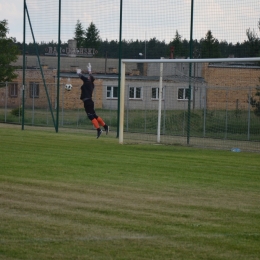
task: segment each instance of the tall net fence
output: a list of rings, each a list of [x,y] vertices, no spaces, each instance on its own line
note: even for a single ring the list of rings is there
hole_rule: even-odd
[[[80,89],[73,89],[70,91],[66,90],[67,81],[61,83],[60,100],[60,105],[59,126],[63,128],[82,129],[92,131],[94,129],[87,117],[81,101],[79,98]],[[41,93],[43,90],[43,84],[38,82],[28,82],[29,87],[25,94],[25,101],[24,123],[28,126],[32,126],[53,127],[53,119],[49,107],[47,97]],[[22,124],[22,85],[14,83],[5,83],[1,87],[0,123]],[[102,114],[102,117],[106,118],[106,122],[110,125],[112,130],[114,130],[114,134],[112,134],[115,138],[115,130],[117,126],[117,110],[115,110],[115,105],[111,104],[107,106],[104,109],[99,105],[100,101],[100,93],[93,92],[93,99],[97,106],[96,110],[97,114]],[[52,108],[54,112],[57,107],[56,84],[47,84],[46,86],[48,91],[49,97],[52,104]]]
[[[76,68],[80,68],[87,74],[87,64],[91,63],[96,85],[94,97],[97,112],[107,120],[115,137],[117,132],[119,87],[120,59],[154,59],[199,58],[260,57],[259,19],[260,6],[257,0],[239,1],[226,1],[222,0],[208,1],[157,1],[153,0],[137,1],[130,0],[116,1],[92,1],[26,0],[25,48],[25,66],[23,66],[23,56],[19,56],[17,62],[13,64],[17,69],[18,78],[12,82],[0,84],[0,122],[21,124],[22,88],[23,71],[25,74],[25,124],[32,125],[53,126],[59,101],[59,126],[93,130],[92,124],[88,121],[79,97],[82,83],[76,74]],[[188,65],[179,63],[170,68],[164,67],[164,77],[163,89],[161,142],[172,143],[177,142],[166,137],[173,136],[182,136],[183,144],[187,144],[187,83],[191,77],[195,85],[193,91],[194,99],[191,103],[191,143],[197,138],[237,139],[257,143],[259,134],[253,128],[257,129],[259,117],[254,114],[254,108],[246,101],[247,97],[254,94],[259,83],[259,63],[235,64],[248,72],[239,74],[226,66],[226,73],[223,78],[232,78],[233,83],[224,83],[220,81],[216,84],[212,80],[216,75],[210,70],[203,74],[204,65],[197,63],[193,65],[191,75]],[[128,134],[138,132],[146,135],[142,139],[153,140],[156,130],[156,122],[158,90],[158,67],[138,62],[127,64],[126,72],[128,97],[126,101],[125,128]],[[17,38],[19,48],[22,52],[22,38]],[[65,90],[66,84],[72,84],[72,91]],[[230,120],[238,125],[230,130]],[[58,55],[59,37],[60,37],[60,55]],[[210,99],[205,99],[210,93],[214,93]],[[218,65],[209,64],[208,69]],[[208,125],[211,117],[214,124]],[[142,95],[141,99],[135,100],[138,95]],[[139,136],[133,136],[137,141]],[[243,97],[238,94],[244,92]]]
[[[158,2],[154,0],[136,1],[125,0],[120,2],[115,0],[107,1],[99,0],[92,2],[79,0],[71,1],[62,1],[60,6],[58,0],[49,1],[27,0],[26,43],[33,43],[32,28],[36,42],[40,45],[40,55],[49,54],[58,54],[47,49],[55,46],[58,42],[59,31],[62,45],[61,52],[64,56],[68,54],[69,40],[77,39],[77,43],[71,43],[71,48],[82,48],[95,49],[94,54],[91,50],[78,53],[74,50],[69,50],[75,55],[91,59],[92,53],[96,57],[118,58],[119,34],[121,24],[122,58],[137,58],[141,56],[150,59],[165,57],[190,57],[188,56],[210,58],[227,57],[231,55],[239,57],[259,56],[259,46],[253,46],[258,38],[260,5],[257,0],[239,1],[231,1],[217,0],[204,2],[200,1],[176,1],[170,0]],[[85,34],[88,30],[91,23],[98,32],[98,37],[90,39],[90,35]],[[33,46],[28,46],[27,51],[30,56],[35,51]],[[191,38],[193,42],[192,54],[190,52],[189,43]],[[76,33],[77,24],[80,24],[80,32]],[[122,16],[119,15],[122,9]]]
[[[222,62],[208,63],[193,63],[190,70],[190,63],[165,63],[160,78],[160,63],[139,63],[145,75],[134,75],[126,73],[123,87],[125,91],[124,98],[124,120],[123,124],[124,130],[124,142],[141,142],[158,143],[158,121],[160,108],[160,143],[186,145],[224,149],[230,149],[236,146],[245,151],[260,151],[260,101],[259,97],[260,89],[260,67],[250,62],[235,62],[231,61],[227,63]],[[83,108],[82,103],[79,99],[80,91],[79,78],[75,76],[69,80],[72,86],[70,91],[66,90],[67,81],[66,77],[61,80],[60,101],[60,118],[59,124],[61,128],[83,129],[89,131],[95,130],[87,117]],[[96,85],[93,97],[96,107],[97,114],[101,115],[112,130],[110,135],[116,137],[118,96],[118,77],[104,78],[100,76],[96,80]],[[25,124],[33,126],[45,126],[52,127],[53,123],[46,96],[42,94],[43,90],[43,83],[39,82],[28,82],[28,87],[25,93]],[[1,94],[0,121],[6,123],[14,123],[21,124],[22,85],[17,83],[5,83],[1,88]],[[53,110],[57,109],[57,84],[46,84]],[[126,71],[132,70],[133,63],[126,63]],[[161,92],[161,106],[159,107],[160,94]]]

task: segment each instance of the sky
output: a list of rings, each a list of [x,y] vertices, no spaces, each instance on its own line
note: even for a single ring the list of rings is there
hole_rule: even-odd
[[[21,0],[5,1],[7,0],[0,0],[0,19],[1,21],[5,19],[8,20],[9,33],[8,36],[11,37],[15,37],[20,40],[22,41],[23,37],[23,1]]]
[[[191,14],[191,0],[165,0],[161,1],[155,0],[122,0],[123,4],[123,17],[122,38],[128,40],[147,40],[154,38],[168,42],[173,40],[177,30],[183,39],[189,40],[190,36]],[[205,37],[208,30],[211,30],[214,37],[221,41],[234,42],[232,43],[242,42],[247,39],[246,34],[246,29],[254,30],[260,37],[260,33],[257,26],[260,16],[260,0],[194,0],[193,27],[193,39],[199,40]],[[102,40],[119,40],[120,0],[94,0],[90,1],[82,0],[62,0],[61,15],[61,39],[63,43],[74,37],[75,25],[79,19],[85,30],[92,21],[98,29]],[[34,35],[37,42],[47,42],[52,40],[57,43],[58,35],[58,17],[59,11],[58,4],[59,0],[26,0],[28,11],[32,26]],[[15,37],[19,42],[23,42],[23,0],[0,0],[0,20],[8,19],[9,37]],[[32,36],[27,18],[26,42],[32,42]]]

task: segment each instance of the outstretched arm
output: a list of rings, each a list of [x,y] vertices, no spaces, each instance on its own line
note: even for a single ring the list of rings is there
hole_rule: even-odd
[[[89,79],[85,77],[81,72],[82,72],[81,69],[77,69],[77,71],[76,69],[77,73],[81,80],[85,81]]]
[[[93,74],[91,72],[91,63],[88,63],[87,69],[88,69],[89,74]]]

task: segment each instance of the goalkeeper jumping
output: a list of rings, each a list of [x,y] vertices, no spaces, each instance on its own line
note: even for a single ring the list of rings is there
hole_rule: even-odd
[[[91,73],[91,66],[89,62],[87,69],[88,68],[89,75],[90,76],[86,77],[81,73],[81,69],[77,69],[77,73],[80,78],[83,82],[83,84],[81,87],[81,94],[80,98],[84,103],[84,107],[88,117],[91,121],[93,125],[97,130],[97,138],[101,137],[102,131],[100,125],[104,128],[104,129],[107,135],[109,131],[109,126],[105,124],[105,123],[101,117],[97,116],[97,115],[94,108],[94,103],[92,99],[92,94],[95,86],[94,85],[94,81],[95,79]]]

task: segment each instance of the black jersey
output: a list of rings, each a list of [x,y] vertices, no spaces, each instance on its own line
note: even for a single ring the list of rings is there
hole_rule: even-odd
[[[80,99],[84,101],[84,100],[91,99],[92,99],[92,94],[94,89],[94,85],[93,83],[94,79],[93,81],[90,80],[86,77],[82,75],[80,77],[83,82],[83,85],[81,87],[81,94]]]

